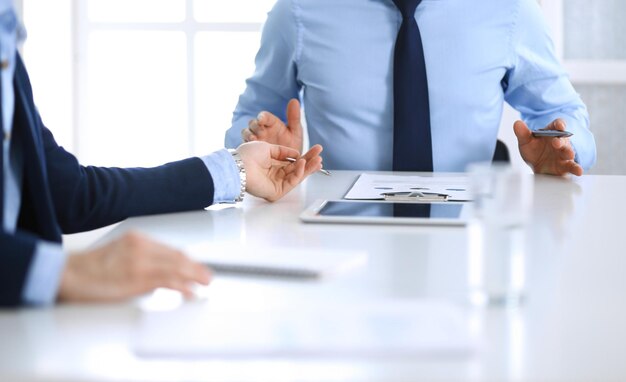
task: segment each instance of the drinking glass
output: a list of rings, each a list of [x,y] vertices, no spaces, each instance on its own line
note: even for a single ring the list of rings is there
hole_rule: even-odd
[[[533,177],[527,170],[509,165],[485,163],[469,166],[470,188],[473,201],[472,216],[468,229],[469,276],[470,302],[479,305],[511,306],[520,304],[524,301],[526,254],[525,240],[529,217],[532,209]]]

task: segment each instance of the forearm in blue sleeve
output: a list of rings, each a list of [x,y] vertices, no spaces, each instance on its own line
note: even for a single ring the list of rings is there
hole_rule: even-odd
[[[570,139],[576,154],[576,161],[586,170],[592,167],[596,160],[596,149],[595,140],[589,128],[589,117],[586,107],[572,85],[556,54],[547,24],[536,1],[532,0],[521,0],[516,29],[512,39],[511,58],[511,66],[503,83],[507,102],[520,111],[524,120],[532,131],[546,127],[559,117],[567,123],[567,129],[575,134]]]
[[[596,150],[595,139],[589,128],[589,117],[586,107],[567,79],[558,77],[532,83],[518,89],[509,95],[508,99],[521,113],[523,119],[532,131],[544,128],[557,119],[565,120],[567,130],[574,134],[570,139],[576,154],[575,160],[586,170],[590,169],[596,162]]]
[[[213,204],[233,202],[239,196],[241,188],[241,184],[239,176],[239,170],[231,154],[226,150],[220,150],[216,152],[200,158],[206,166],[214,181],[214,197]]]
[[[60,244],[41,241],[38,242],[34,256],[26,278],[22,296],[24,303],[34,305],[50,305],[55,302],[63,269],[65,265],[65,261],[66,257]]]

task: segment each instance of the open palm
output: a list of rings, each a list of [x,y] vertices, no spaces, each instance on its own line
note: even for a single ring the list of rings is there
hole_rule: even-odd
[[[288,103],[286,112],[287,118],[287,125],[279,118],[270,112],[264,111],[260,112],[257,118],[250,121],[247,128],[242,131],[242,138],[244,142],[261,141],[283,146],[298,150],[302,150],[303,140],[303,131],[301,122],[300,105],[298,99],[293,99]]]

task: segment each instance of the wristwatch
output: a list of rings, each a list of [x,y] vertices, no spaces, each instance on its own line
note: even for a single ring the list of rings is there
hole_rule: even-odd
[[[246,173],[243,161],[240,155],[237,150],[233,149],[228,149],[228,151],[232,156],[239,170],[240,188],[240,193],[234,202],[242,202],[243,200],[246,189]]]

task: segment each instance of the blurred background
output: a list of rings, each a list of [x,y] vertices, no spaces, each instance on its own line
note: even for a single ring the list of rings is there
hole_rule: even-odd
[[[32,79],[36,99],[45,123],[52,130],[60,144],[76,154],[83,163],[112,166],[149,166],[194,155],[202,155],[223,147],[223,134],[230,125],[233,110],[247,78],[252,73],[262,25],[275,0],[17,0],[29,35],[23,51]],[[592,127],[598,146],[598,162],[591,174],[626,174],[626,130],[620,127],[626,116],[626,24],[621,22],[626,10],[626,0],[542,0],[541,5],[553,30],[556,48],[566,67],[577,90],[589,107]],[[503,117],[501,136],[516,154],[516,142],[510,129],[517,113],[507,107]],[[522,162],[518,155],[513,161]]]
[[[63,146],[78,155],[82,163],[112,166],[150,166],[194,155],[202,155],[223,147],[224,132],[230,126],[231,116],[246,79],[254,70],[254,57],[259,44],[261,27],[274,0],[22,0],[23,17],[29,36],[24,46],[24,58],[31,74],[36,100],[45,123]]]

